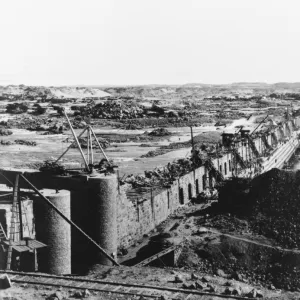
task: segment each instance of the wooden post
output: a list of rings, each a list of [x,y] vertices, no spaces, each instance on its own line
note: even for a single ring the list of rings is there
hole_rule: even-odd
[[[140,211],[139,206],[138,199],[136,200],[137,212],[137,222],[141,221],[140,220]]]
[[[35,247],[33,251],[34,255],[34,271],[37,272],[38,270],[37,254],[37,251]]]
[[[103,155],[109,164],[110,164],[110,163],[107,156],[106,155],[99,142],[95,134],[95,133],[92,128],[90,128],[91,132],[93,135],[95,139],[97,144],[101,151]]]
[[[191,134],[191,139],[192,147],[192,151],[196,150],[194,148],[194,143],[193,132],[193,128],[194,127],[190,126]]]
[[[71,143],[68,147],[55,162],[56,164],[68,151],[76,142],[77,141],[75,141]],[[86,130],[86,127],[80,134],[78,137],[79,138],[83,135]]]
[[[120,195],[120,179],[119,170],[117,170],[117,174],[118,186],[118,192]]]
[[[90,164],[90,138],[89,129],[88,127],[87,134],[87,163]]]
[[[84,162],[86,169],[89,170],[89,167],[84,155],[81,147],[77,137],[72,126],[70,121],[68,117],[66,111],[65,113],[65,109],[64,108],[63,112],[66,118],[72,133],[78,148]]]
[[[20,236],[20,240],[23,240],[23,228],[22,213],[22,209],[20,193],[20,186],[18,183],[17,192],[17,196],[19,212],[19,218],[20,234],[19,232]],[[18,173],[17,176],[19,177]]]
[[[151,201],[152,215],[154,222],[155,220],[155,211],[154,202],[153,195],[152,186],[150,192],[151,190]]]
[[[89,136],[91,151],[90,149],[91,153],[91,164],[93,165],[94,164],[93,151],[93,143],[92,136],[90,128],[89,129],[88,133],[89,131]]]

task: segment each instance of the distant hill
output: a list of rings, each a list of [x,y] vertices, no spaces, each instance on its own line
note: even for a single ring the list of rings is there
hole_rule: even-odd
[[[300,93],[300,83],[276,83],[272,84],[261,82],[237,82],[229,84],[215,84],[193,83],[189,83],[181,85],[154,85],[132,86],[115,86],[105,87],[103,90],[115,96],[120,96],[141,97],[147,99],[172,100],[196,100],[214,96],[218,97],[227,96],[242,96],[267,95],[273,93]]]
[[[161,85],[157,84],[141,85],[126,85],[122,86],[110,85],[87,86],[83,85],[77,86],[34,86],[16,85],[0,86],[0,95],[2,99],[12,96],[15,99],[60,99],[72,99],[95,98],[100,98],[108,96],[125,97],[132,97],[151,100],[196,100],[214,96],[218,97],[227,96],[242,96],[265,95],[272,93],[300,93],[300,82],[280,82],[271,84],[262,82],[237,82],[229,84],[217,84],[189,83],[181,85]]]
[[[55,87],[34,86],[16,85],[10,85],[8,86],[0,86],[0,96],[4,97],[7,96],[19,96],[25,99],[35,98],[52,99],[71,99],[94,98],[99,98],[103,97],[110,96],[110,94],[102,90],[96,88],[84,87],[76,87],[72,86],[72,87],[67,86]]]

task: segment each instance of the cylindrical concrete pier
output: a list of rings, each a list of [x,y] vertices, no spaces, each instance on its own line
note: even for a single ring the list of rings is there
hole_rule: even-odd
[[[97,175],[97,176],[89,178],[89,185],[90,183],[92,192],[91,199],[93,203],[93,207],[96,207],[96,215],[94,235],[96,240],[103,249],[116,260],[117,258],[117,188],[117,177],[114,175],[110,175],[106,176],[102,175]],[[112,265],[111,261],[99,252],[97,262],[104,265]]]
[[[37,195],[34,200],[37,240],[38,240],[46,244],[47,246],[39,262],[39,270],[52,274],[71,274],[71,226],[60,216],[43,200]],[[64,190],[58,190],[44,189],[39,191],[68,218],[70,218],[70,191]]]

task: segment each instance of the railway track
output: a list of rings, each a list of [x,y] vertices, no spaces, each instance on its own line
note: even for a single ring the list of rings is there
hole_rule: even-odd
[[[217,297],[221,299],[227,298],[228,299],[246,299],[250,300],[255,298],[248,298],[240,296],[227,295],[218,293],[203,292],[201,291],[175,288],[164,286],[157,286],[134,284],[118,282],[107,281],[65,276],[60,276],[44,274],[30,273],[10,271],[0,271],[0,274],[8,274],[12,282],[47,286],[51,286],[55,288],[61,287],[73,289],[87,290],[105,293],[120,294],[130,296],[142,296],[151,299],[160,299],[163,294],[168,299],[178,299],[191,300],[195,299],[200,300],[204,300],[211,299],[211,297]]]

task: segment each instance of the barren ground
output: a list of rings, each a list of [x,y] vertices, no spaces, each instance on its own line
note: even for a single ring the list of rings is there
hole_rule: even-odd
[[[183,249],[176,268],[126,267],[115,268],[96,266],[89,272],[88,277],[123,282],[176,287],[193,284],[196,280],[191,277],[193,272],[201,280],[202,276],[206,276],[208,281],[221,293],[228,286],[241,288],[245,294],[254,288],[261,291],[267,299],[300,299],[299,289],[293,285],[289,286],[285,279],[292,275],[297,279],[299,274],[299,266],[287,261],[295,269],[289,269],[282,273],[282,266],[287,262],[280,259],[290,252],[298,262],[298,252],[290,249],[278,249],[275,241],[250,229],[247,220],[228,214],[203,211],[206,205],[192,205],[180,209],[149,236],[144,238],[129,249],[129,254],[119,259],[123,262],[134,258],[137,252],[142,248],[147,250],[147,245],[152,236],[163,233],[169,236],[165,239],[170,243],[182,243]],[[187,115],[175,121],[165,117],[153,118],[142,118],[123,120],[108,120],[92,119],[93,126],[97,134],[105,136],[109,134],[119,137],[122,142],[114,141],[107,150],[108,156],[114,159],[119,166],[121,176],[125,174],[135,174],[152,169],[157,166],[163,166],[174,159],[188,156],[191,149],[190,145],[177,149],[172,149],[166,153],[162,151],[157,156],[141,157],[149,152],[172,143],[187,142],[190,138],[190,125],[194,125],[194,135],[210,132],[222,133],[230,123],[233,129],[242,124],[237,119],[247,118],[251,115],[262,117],[268,114],[274,119],[281,116],[287,106],[299,107],[298,100],[260,97],[271,92],[297,92],[290,87],[280,87],[279,91],[273,86],[256,87],[237,84],[224,87],[199,85],[171,87],[133,87],[123,88],[105,87],[104,91],[116,97],[133,97],[138,97],[137,104],[145,103],[150,107],[153,103],[183,112]],[[17,115],[19,126],[12,126],[13,135],[0,137],[4,141],[12,141],[19,139],[37,142],[37,147],[18,145],[0,146],[0,167],[17,167],[26,168],[50,158],[57,158],[69,144],[62,142],[71,136],[70,131],[66,130],[63,134],[49,135],[42,135],[38,132],[25,130],[26,126],[21,121],[26,115],[44,121],[52,116],[53,111],[40,116],[34,116],[30,113]],[[44,299],[57,290],[40,286],[14,284],[12,288],[0,292],[0,299]],[[139,141],[124,140],[124,135],[137,135],[161,126],[173,132],[170,137],[145,142]],[[71,88],[61,89],[48,89],[31,87],[22,98],[27,99],[42,98],[46,101],[54,95],[70,95],[75,92]],[[89,299],[140,299],[120,295],[92,293]],[[71,149],[65,159],[68,164],[74,166],[80,165],[80,156],[77,150]],[[19,94],[24,92],[22,87],[5,87],[3,91],[16,94],[15,101],[24,102]],[[0,103],[0,121],[17,117],[5,114],[5,106],[12,101],[6,99]],[[99,90],[83,89],[79,93],[82,97],[98,93],[105,93]],[[75,291],[62,288],[58,289],[67,300]],[[183,277],[183,283],[175,283],[174,278],[177,274]],[[75,102],[66,104],[69,110],[72,104],[78,104],[77,99]],[[279,273],[270,274],[274,267]],[[64,118],[60,117],[58,122],[63,122]],[[33,105],[37,100],[28,101]],[[209,296],[205,299],[217,299]],[[77,134],[83,129],[76,129]],[[97,159],[102,157],[96,153]],[[85,100],[79,103],[85,105]]]

